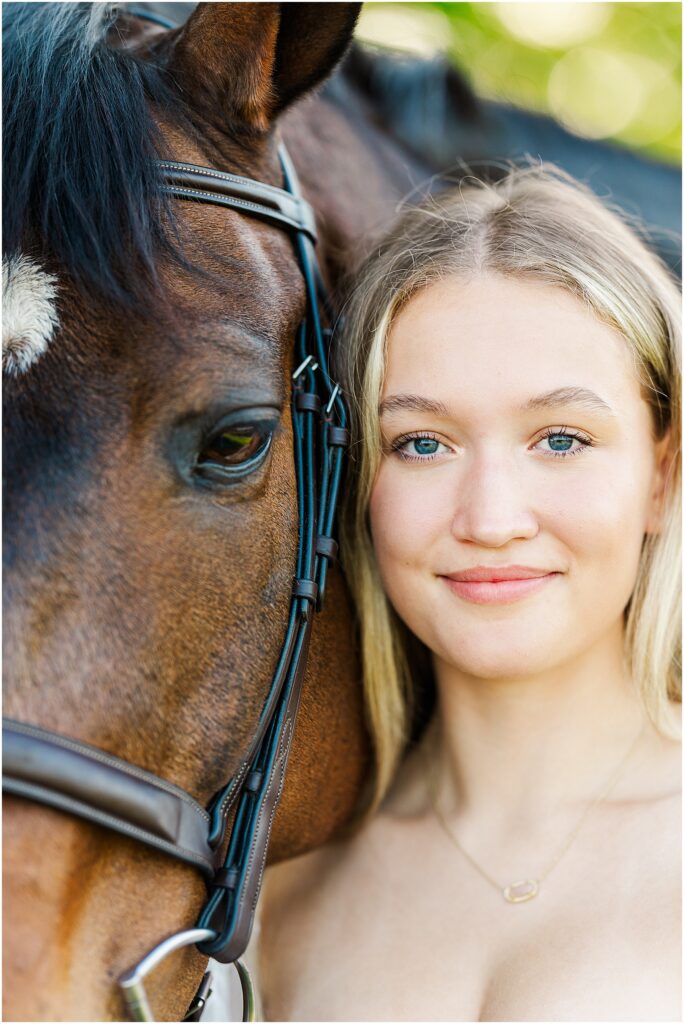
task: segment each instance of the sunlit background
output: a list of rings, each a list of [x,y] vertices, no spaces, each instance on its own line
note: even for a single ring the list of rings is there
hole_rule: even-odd
[[[681,161],[681,11],[680,3],[582,2],[565,3],[552,1],[532,3],[365,3],[356,34],[364,41],[425,56],[448,55],[480,95],[550,114],[570,130],[588,138],[613,140],[670,162]]]

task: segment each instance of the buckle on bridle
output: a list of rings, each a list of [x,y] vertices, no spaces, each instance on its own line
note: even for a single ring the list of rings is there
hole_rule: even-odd
[[[136,966],[121,976],[118,982],[132,1020],[139,1021],[152,1022],[156,1020],[152,1012],[144,984],[146,976],[172,953],[187,946],[216,939],[217,933],[214,929],[202,928],[193,928],[176,933],[155,946]],[[256,1007],[254,989],[248,969],[239,959],[234,962],[240,981],[243,999],[243,1008],[242,1021],[256,1021]],[[205,976],[190,1011],[193,1015],[202,1009],[198,1004],[198,999],[202,1001],[202,1006],[207,1001],[210,980]]]
[[[313,364],[310,368],[312,372],[318,368],[318,364],[314,360],[313,354],[309,354],[295,370],[292,375],[292,379],[296,381],[302,374],[309,364],[313,362]]]

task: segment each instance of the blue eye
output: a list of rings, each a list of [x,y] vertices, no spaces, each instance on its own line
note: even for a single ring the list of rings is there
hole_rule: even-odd
[[[555,451],[568,451],[572,446],[573,441],[575,439],[566,435],[550,435],[548,439],[550,448]]]
[[[422,456],[427,455],[432,455],[436,453],[439,447],[439,442],[431,438],[417,438],[410,442],[414,449],[414,453]]]
[[[548,447],[542,447],[541,452],[558,457],[577,455],[593,445],[589,438],[577,433],[570,433],[564,428],[560,430],[550,430],[536,443],[535,447],[539,447],[544,442],[548,442]]]
[[[400,457],[408,461],[419,462],[426,462],[449,450],[447,446],[436,438],[426,435],[399,438],[393,443],[392,448]]]

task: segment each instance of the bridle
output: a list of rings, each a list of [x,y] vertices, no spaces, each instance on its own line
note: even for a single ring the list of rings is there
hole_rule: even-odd
[[[301,193],[296,173],[283,146],[278,150],[286,187],[280,188],[213,169],[179,162],[159,161],[163,192],[183,199],[221,205],[261,219],[290,233],[293,239],[306,290],[306,314],[297,332],[291,406],[298,509],[298,536],[296,566],[286,632],[274,675],[255,733],[233,778],[213,797],[206,811],[190,794],[151,773],[82,742],[30,724],[3,718],[3,789],[9,793],[65,811],[135,839],[197,868],[207,880],[208,898],[195,927],[165,939],[119,981],[133,1020],[154,1020],[143,984],[144,977],[172,951],[194,943],[203,954],[225,963],[236,963],[243,990],[243,1020],[254,1020],[254,1001],[248,974],[239,960],[249,941],[265,863],[271,827],[282,789],[304,676],[314,613],[322,607],[329,559],[336,557],[337,545],[333,537],[345,446],[348,442],[347,415],[339,387],[329,377],[326,349],[331,331],[322,326],[321,313],[332,324],[332,312],[315,255],[315,216]],[[210,981],[206,975],[186,1019],[198,1021]],[[229,817],[235,812],[226,854],[221,858]]]

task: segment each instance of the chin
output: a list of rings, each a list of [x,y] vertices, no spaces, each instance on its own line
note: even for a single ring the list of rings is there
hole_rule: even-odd
[[[550,669],[563,661],[567,652],[559,646],[552,649],[550,645],[541,648],[535,644],[533,637],[526,641],[518,636],[514,642],[492,641],[491,636],[480,643],[475,642],[472,636],[460,644],[452,640],[447,646],[437,645],[433,648],[439,658],[460,672],[483,679],[491,680],[511,678],[525,678]]]

